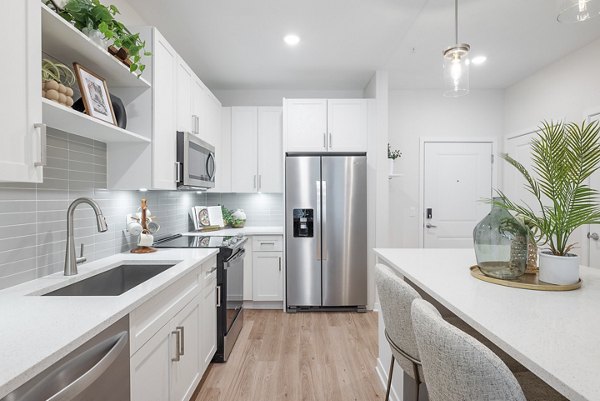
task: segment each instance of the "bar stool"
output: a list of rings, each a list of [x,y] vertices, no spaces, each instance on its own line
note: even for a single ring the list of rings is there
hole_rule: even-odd
[[[424,374],[428,384],[428,392],[431,401],[497,401],[501,400],[526,401],[525,396],[516,378],[504,363],[494,353],[470,336],[446,322],[431,304],[423,300],[415,300],[412,305],[411,312],[415,336],[422,362]]]
[[[411,315],[411,305],[414,300],[421,298],[419,294],[386,266],[377,263],[375,267],[375,279],[385,326],[385,336],[391,348],[392,355],[387,385],[385,401],[389,401],[394,365],[396,360],[405,373],[416,382],[416,394],[415,401],[419,400],[419,388],[424,379],[416,341],[412,326]]]

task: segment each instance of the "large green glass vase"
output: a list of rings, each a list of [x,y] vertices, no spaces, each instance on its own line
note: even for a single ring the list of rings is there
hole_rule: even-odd
[[[476,226],[473,231],[474,245],[478,266],[483,273],[488,276],[501,279],[516,279],[525,273],[528,254],[528,229],[505,209],[500,206],[493,205],[491,212],[480,222]]]

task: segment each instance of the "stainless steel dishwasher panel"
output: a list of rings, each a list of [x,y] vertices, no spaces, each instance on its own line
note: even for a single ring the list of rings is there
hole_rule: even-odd
[[[99,334],[5,397],[1,401],[130,401],[129,340],[129,321],[127,315]]]

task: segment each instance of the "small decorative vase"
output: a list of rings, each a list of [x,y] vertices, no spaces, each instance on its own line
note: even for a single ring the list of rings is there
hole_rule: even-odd
[[[394,173],[394,164],[395,160],[390,158],[388,158],[389,168],[389,175],[393,175]]]
[[[528,239],[529,233],[527,228],[502,207],[494,205],[491,211],[474,229],[473,234],[475,251],[478,265],[482,273],[491,277],[502,279],[516,279],[525,273],[528,256]]]
[[[580,259],[578,255],[573,254],[569,254],[566,256],[556,256],[547,251],[540,252],[539,269],[539,280],[551,284],[563,285],[576,284],[579,280],[579,265]]]

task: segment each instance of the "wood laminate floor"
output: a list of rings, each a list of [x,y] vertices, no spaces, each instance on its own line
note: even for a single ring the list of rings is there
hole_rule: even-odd
[[[245,310],[243,329],[227,364],[211,364],[193,400],[198,401],[362,401],[383,400],[385,395],[375,371],[377,352],[377,316],[376,312],[360,313],[319,312],[290,314],[277,311]]]

